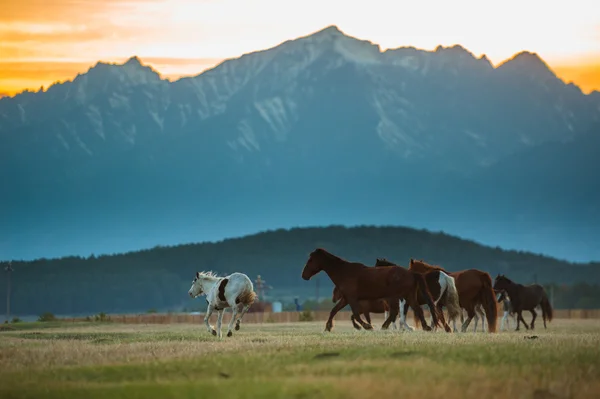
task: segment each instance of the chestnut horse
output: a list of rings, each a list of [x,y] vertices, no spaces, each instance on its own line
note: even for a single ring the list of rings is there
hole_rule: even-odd
[[[516,331],[520,330],[520,321],[524,324],[527,330],[529,327],[522,316],[522,311],[527,310],[532,313],[531,328],[533,331],[535,320],[537,316],[535,309],[538,305],[541,307],[544,326],[546,329],[546,319],[551,322],[553,315],[553,311],[544,288],[538,284],[524,285],[516,283],[512,281],[503,275],[499,275],[495,278],[494,289],[498,291],[503,291],[507,293],[511,301],[512,309],[517,315],[517,322]]]
[[[390,308],[387,302],[383,299],[379,299],[377,300],[365,300],[359,301],[360,314],[364,315],[367,323],[371,324],[370,313],[383,313],[386,320],[389,315]],[[333,288],[332,299],[334,303],[342,299],[342,294],[337,286]],[[353,315],[351,317],[351,321],[355,329],[359,330],[362,328],[356,322]],[[392,321],[392,325],[394,329],[398,329],[395,321]]]
[[[425,278],[426,284],[434,299],[441,322],[446,332],[452,332],[451,328],[446,322],[442,308],[442,305],[446,305],[449,315],[449,319],[453,321],[460,316],[461,312],[457,290],[455,285],[454,278],[442,271],[438,270],[433,270],[425,273],[421,273]],[[400,324],[412,330],[406,323],[406,316],[408,312],[408,306],[406,306],[406,302],[401,300],[400,305]],[[383,258],[384,259],[377,258],[375,267],[387,266],[399,266]],[[426,300],[420,295],[418,295],[418,302],[421,306],[426,304]]]
[[[334,307],[326,324],[326,331],[330,331],[333,326],[333,318],[337,312],[347,305],[350,305],[355,320],[366,330],[372,330],[372,325],[361,320],[359,302],[361,300],[386,299],[390,307],[390,314],[383,324],[381,329],[387,329],[392,321],[396,319],[399,309],[399,299],[406,299],[419,318],[426,331],[431,331],[424,318],[424,314],[417,301],[417,294],[420,289],[431,309],[435,309],[434,303],[423,276],[401,267],[369,267],[359,262],[349,262],[332,254],[321,248],[317,248],[310,254],[302,272],[302,279],[307,280],[321,271],[325,272],[331,280],[340,290],[342,294],[342,298]],[[432,312],[434,325],[439,327],[438,312]]]
[[[486,272],[475,269],[470,269],[454,272],[448,272],[439,266],[428,264],[422,260],[415,260],[411,258],[409,264],[409,270],[421,272],[425,272],[433,270],[439,270],[443,271],[454,278],[458,293],[460,306],[467,311],[467,319],[462,325],[461,331],[465,332],[468,326],[475,315],[475,307],[479,304],[483,305],[488,324],[488,332],[492,333],[496,332],[497,317],[497,311],[496,299],[492,285],[491,276]],[[454,329],[456,332],[456,325],[454,322]]]

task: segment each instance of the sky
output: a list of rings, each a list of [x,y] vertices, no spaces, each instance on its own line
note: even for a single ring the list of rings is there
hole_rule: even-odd
[[[495,66],[523,50],[538,53],[562,80],[576,83],[586,94],[595,89],[600,90],[600,13],[595,0],[558,1],[554,0],[509,0],[490,2],[478,0],[431,1],[333,0],[0,0],[0,95],[12,95],[25,89],[38,89],[59,81],[69,80],[86,71],[98,61],[122,62],[135,54],[169,80],[197,74],[227,58],[234,58],[246,53],[275,46],[284,41],[315,32],[331,25],[337,25],[345,34],[378,43],[382,49],[411,46],[427,50],[460,44],[477,56],[485,54]]]

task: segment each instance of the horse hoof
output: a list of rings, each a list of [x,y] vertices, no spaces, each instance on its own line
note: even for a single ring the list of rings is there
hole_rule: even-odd
[[[231,337],[233,335],[231,331],[230,330],[227,334],[227,337]]]
[[[373,326],[369,324],[368,323],[365,327],[364,325],[365,330],[373,330]]]
[[[216,329],[215,331],[213,328],[212,333],[212,335],[215,336],[217,335]]]
[[[240,325],[238,324],[236,324],[235,329],[237,331],[241,330],[240,329]]]

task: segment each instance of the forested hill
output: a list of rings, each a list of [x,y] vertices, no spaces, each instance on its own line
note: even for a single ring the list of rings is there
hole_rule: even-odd
[[[347,227],[333,226],[321,228],[299,228],[271,231],[215,243],[190,244],[173,247],[161,247],[123,254],[84,258],[72,257],[50,260],[44,259],[28,262],[13,262],[11,306],[13,314],[29,315],[47,312],[62,314],[145,311],[149,309],[174,310],[192,306],[204,305],[204,301],[191,301],[187,293],[196,270],[213,270],[221,275],[237,271],[246,273],[254,280],[259,273],[274,289],[272,299],[287,299],[297,296],[302,300],[315,294],[315,281],[302,281],[300,274],[310,252],[319,246],[343,258],[372,265],[378,257],[384,257],[406,266],[410,257],[421,258],[431,263],[438,264],[451,271],[476,267],[492,274],[503,273],[519,282],[528,283],[536,280],[541,283],[573,284],[578,282],[597,283],[600,279],[600,264],[575,264],[539,255],[488,247],[445,234],[399,227]],[[325,275],[319,276],[321,297],[328,297],[331,292],[331,283]],[[5,272],[0,285],[0,308],[4,309],[6,295]]]

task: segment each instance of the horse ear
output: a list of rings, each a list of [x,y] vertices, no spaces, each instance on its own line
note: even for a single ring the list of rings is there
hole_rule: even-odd
[[[200,276],[200,272],[197,272],[196,275],[197,278],[201,277]]]

